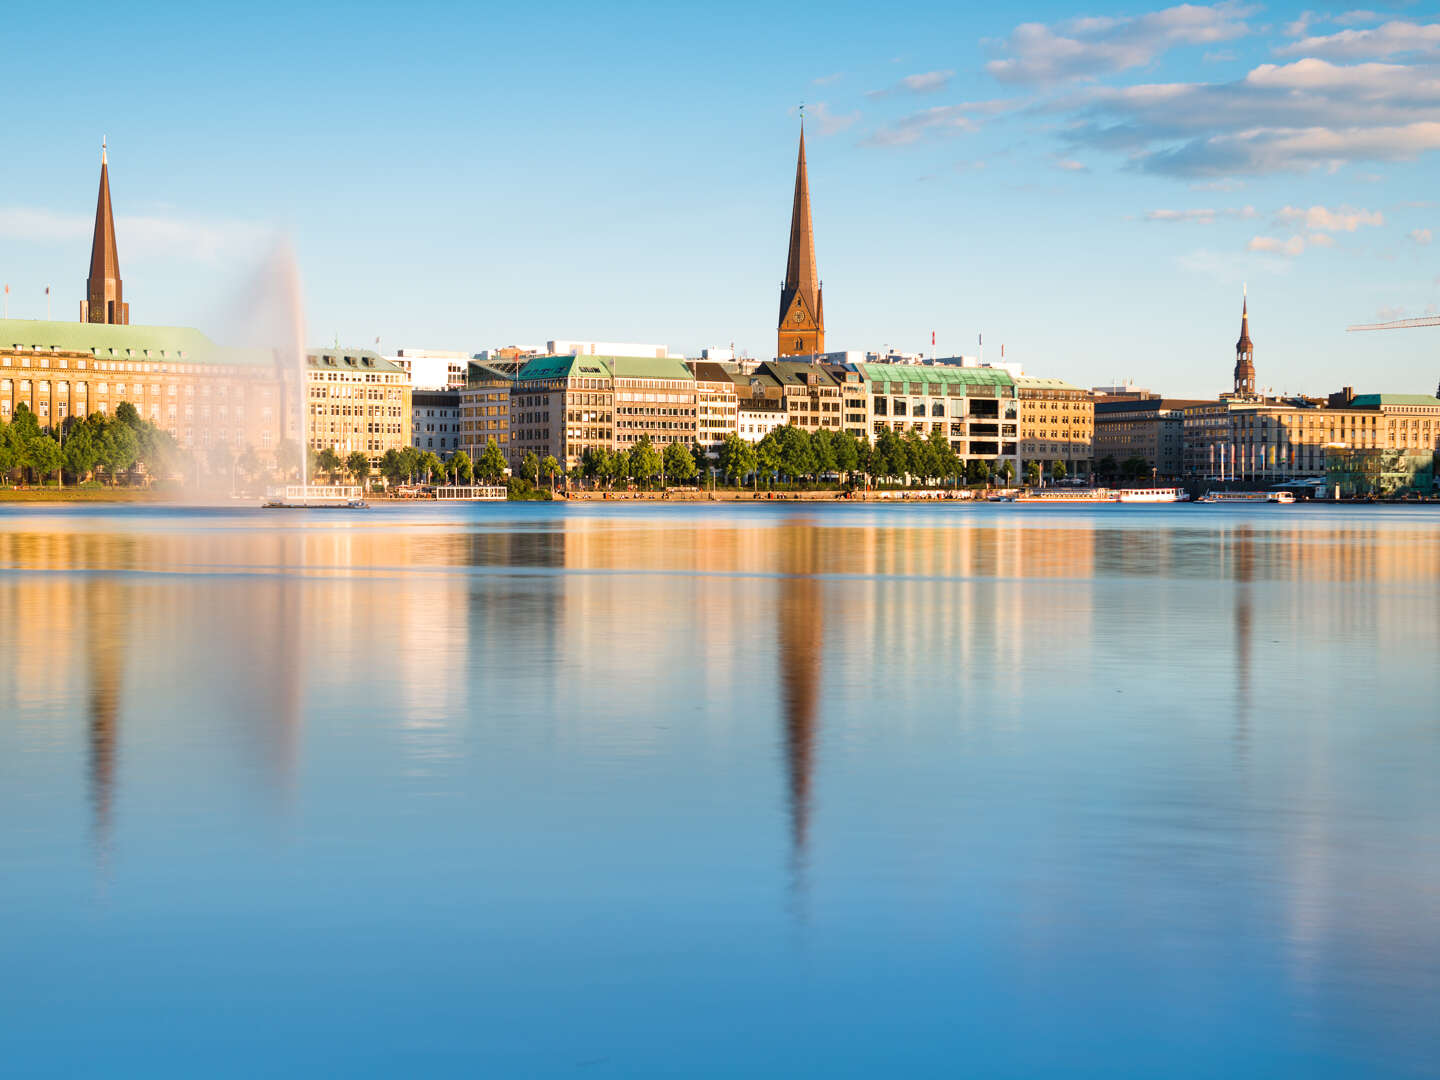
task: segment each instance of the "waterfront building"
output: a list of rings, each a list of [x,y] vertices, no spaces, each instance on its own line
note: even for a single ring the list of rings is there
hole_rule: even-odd
[[[317,452],[329,448],[343,459],[356,450],[365,452],[374,468],[389,449],[402,450],[411,444],[413,420],[409,376],[400,366],[369,350],[338,349],[310,351],[306,358],[307,388],[307,435],[310,448]]]
[[[74,323],[0,319],[0,422],[9,422],[22,402],[45,428],[58,429],[66,420],[96,413],[112,415],[121,403],[130,402],[144,419],[169,432],[184,449],[240,451],[247,447],[273,452],[296,425],[285,413],[286,382],[276,354],[272,350],[223,348],[194,329],[90,322]]]
[[[86,285],[86,298],[80,305],[80,322],[98,324],[129,325],[128,303],[124,301],[108,176],[107,148],[102,140],[101,169],[89,272]]]
[[[299,413],[294,387],[298,378],[273,350],[225,348],[191,328],[131,325],[121,278],[109,183],[107,151],[102,144],[101,172],[86,289],[78,323],[26,320],[0,320],[0,422],[8,422],[22,403],[37,417],[41,427],[59,431],[67,420],[95,414],[113,415],[122,403],[130,403],[141,417],[172,435],[183,449],[236,455],[248,447],[274,453],[285,437],[295,437]]]
[[[460,446],[474,462],[483,451],[492,438],[509,462],[510,458],[510,412],[512,376],[506,369],[472,361],[468,366],[466,384],[459,390],[460,422]]]
[[[698,402],[695,376],[682,360],[677,358],[616,356],[609,359],[615,386],[614,402],[615,450],[627,450],[646,435],[659,451],[675,441],[690,448],[698,439]]]
[[[739,390],[736,380],[745,378],[718,361],[700,360],[687,362],[695,378],[698,414],[697,423],[697,443],[709,452],[723,443],[727,435],[739,433]]]
[[[870,389],[863,375],[855,363],[822,363],[821,367],[837,385],[841,399],[841,430],[863,441],[869,441],[871,437],[870,408]]]
[[[822,284],[818,276],[815,254],[803,128],[802,124],[797,165],[786,271],[781,289],[776,358],[823,353],[825,340]]]
[[[394,355],[385,357],[408,374],[413,390],[455,389],[465,384],[470,357],[466,352],[403,348]]]
[[[433,451],[443,459],[462,447],[462,415],[461,390],[411,389],[412,420],[411,428],[413,446],[423,451]]]
[[[1019,453],[1022,460],[1063,461],[1071,472],[1089,469],[1094,438],[1095,400],[1091,393],[1058,379],[1027,376],[1018,376],[1015,381],[1019,406],[1020,444]]]
[[[744,377],[744,383],[739,388],[737,411],[737,425],[739,437],[747,442],[760,443],[768,433],[788,424],[788,417],[781,385],[774,377],[757,369]]]
[[[838,431],[841,427],[841,386],[822,366],[808,362],[777,360],[760,364],[755,374],[761,376],[762,385],[768,378],[770,387],[778,387],[780,400],[785,410],[785,422],[811,433],[823,429]]]
[[[1103,397],[1096,400],[1093,409],[1093,430],[1092,461],[1099,462],[1111,457],[1118,465],[1134,458],[1142,459],[1157,477],[1172,478],[1182,474],[1185,458],[1185,408],[1208,404],[1193,400],[1169,399],[1160,397],[1132,398],[1125,396],[1115,400]]]
[[[870,390],[871,443],[885,428],[903,434],[913,431],[927,439],[936,430],[941,431],[962,460],[984,459],[996,468],[1008,459],[1016,470],[1019,466],[1019,404],[1015,380],[1006,370],[949,365],[862,363],[857,368]]]

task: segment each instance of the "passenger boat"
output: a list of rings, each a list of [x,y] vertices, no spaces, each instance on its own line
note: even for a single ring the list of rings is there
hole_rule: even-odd
[[[1055,504],[1078,503],[1085,504],[1108,503],[1170,503],[1188,501],[1189,494],[1180,488],[1146,488],[1124,489],[1093,488],[1087,489],[1061,489],[1055,488],[1020,495],[1018,501],[1030,504]]]
[[[1117,501],[1124,503],[1170,503],[1188,501],[1190,496],[1181,488],[1138,488],[1119,490]]]
[[[1207,503],[1252,505],[1257,504],[1291,504],[1295,502],[1293,493],[1286,491],[1209,491],[1197,501]]]

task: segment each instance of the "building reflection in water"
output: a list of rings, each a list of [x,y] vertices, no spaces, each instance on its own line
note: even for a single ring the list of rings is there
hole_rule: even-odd
[[[84,589],[84,628],[86,664],[90,682],[87,704],[88,720],[88,781],[92,818],[92,840],[98,872],[103,883],[109,874],[117,775],[117,749],[120,721],[120,703],[124,678],[126,631],[120,586],[111,578],[95,578]]]
[[[1252,584],[1255,574],[1255,536],[1249,525],[1240,525],[1231,544],[1234,561],[1234,579],[1236,588],[1234,638],[1236,677],[1236,698],[1235,737],[1237,752],[1243,755],[1248,742],[1252,702],[1251,673],[1252,649]]]
[[[802,519],[785,523],[778,531],[777,649],[783,716],[793,887],[803,893],[813,793],[813,776],[822,670],[823,640],[822,587],[815,575],[819,569],[817,553],[820,531]]]

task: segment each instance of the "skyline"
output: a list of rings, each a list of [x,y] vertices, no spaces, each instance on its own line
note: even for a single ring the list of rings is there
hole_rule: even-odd
[[[753,34],[764,9],[744,4],[726,21],[640,5],[608,17],[505,13],[477,28],[461,10],[442,27],[421,7],[407,24],[384,26],[383,78],[368,74],[365,50],[337,48],[334,66],[284,66],[324,10],[297,14],[294,38],[277,39],[265,5],[199,28],[197,16],[151,7],[120,31],[66,19],[70,51],[226,37],[224,55],[176,49],[164,74],[150,68],[116,86],[104,120],[91,121],[79,85],[56,85],[45,110],[20,111],[11,130],[34,168],[15,170],[0,203],[0,265],[12,317],[44,318],[44,286],[53,287],[52,318],[73,320],[83,294],[100,139],[108,135],[121,264],[136,322],[214,327],[234,321],[241,289],[278,233],[293,240],[303,276],[310,343],[468,349],[562,337],[661,342],[689,353],[730,342],[760,358],[772,353],[776,287],[784,276],[799,101],[804,100],[818,272],[827,289],[827,348],[927,350],[933,329],[940,353],[972,353],[982,331],[989,352],[1084,386],[1128,378],[1169,395],[1207,394],[1227,385],[1242,283],[1250,282],[1258,386],[1317,394],[1346,385],[1414,393],[1435,387],[1434,338],[1423,331],[1347,336],[1345,324],[1426,312],[1440,297],[1434,263],[1433,148],[1440,147],[1440,22],[1418,7],[1394,18],[1222,4],[1107,15],[1042,4],[1017,17],[940,11],[889,21],[846,7],[809,16],[815,34],[801,45]],[[727,65],[680,67],[685,92],[656,93],[656,67],[604,61],[674,49],[703,31],[715,47],[744,43]],[[63,29],[32,12],[15,18],[25,82]],[[471,85],[458,65],[473,34],[489,27],[507,52],[488,55],[490,80]],[[570,42],[590,48],[567,80],[536,58],[539,44],[561,56]],[[377,50],[383,35],[363,14],[327,36]],[[959,25],[955,44],[914,47],[916,27]],[[198,75],[195,94],[176,97],[174,86]]]

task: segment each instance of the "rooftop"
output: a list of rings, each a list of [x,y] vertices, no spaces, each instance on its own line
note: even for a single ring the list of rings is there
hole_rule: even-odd
[[[330,350],[307,350],[307,364],[311,368],[406,374],[400,366],[372,351],[360,349],[332,349]]]
[[[1415,394],[1389,394],[1381,393],[1358,395],[1349,403],[1349,407],[1366,408],[1373,408],[1385,406],[1424,406],[1433,407],[1440,406],[1440,398],[1431,395]]]
[[[274,364],[275,352],[263,348],[230,348],[217,345],[198,330],[185,327],[105,324],[18,319],[0,320],[0,350],[79,353],[105,358],[209,364],[240,365]]]
[[[1009,373],[1001,369],[985,368],[971,368],[949,365],[923,365],[876,363],[866,363],[855,365],[872,383],[936,383],[948,386],[984,386],[1007,388],[1015,385],[1015,380]]]

